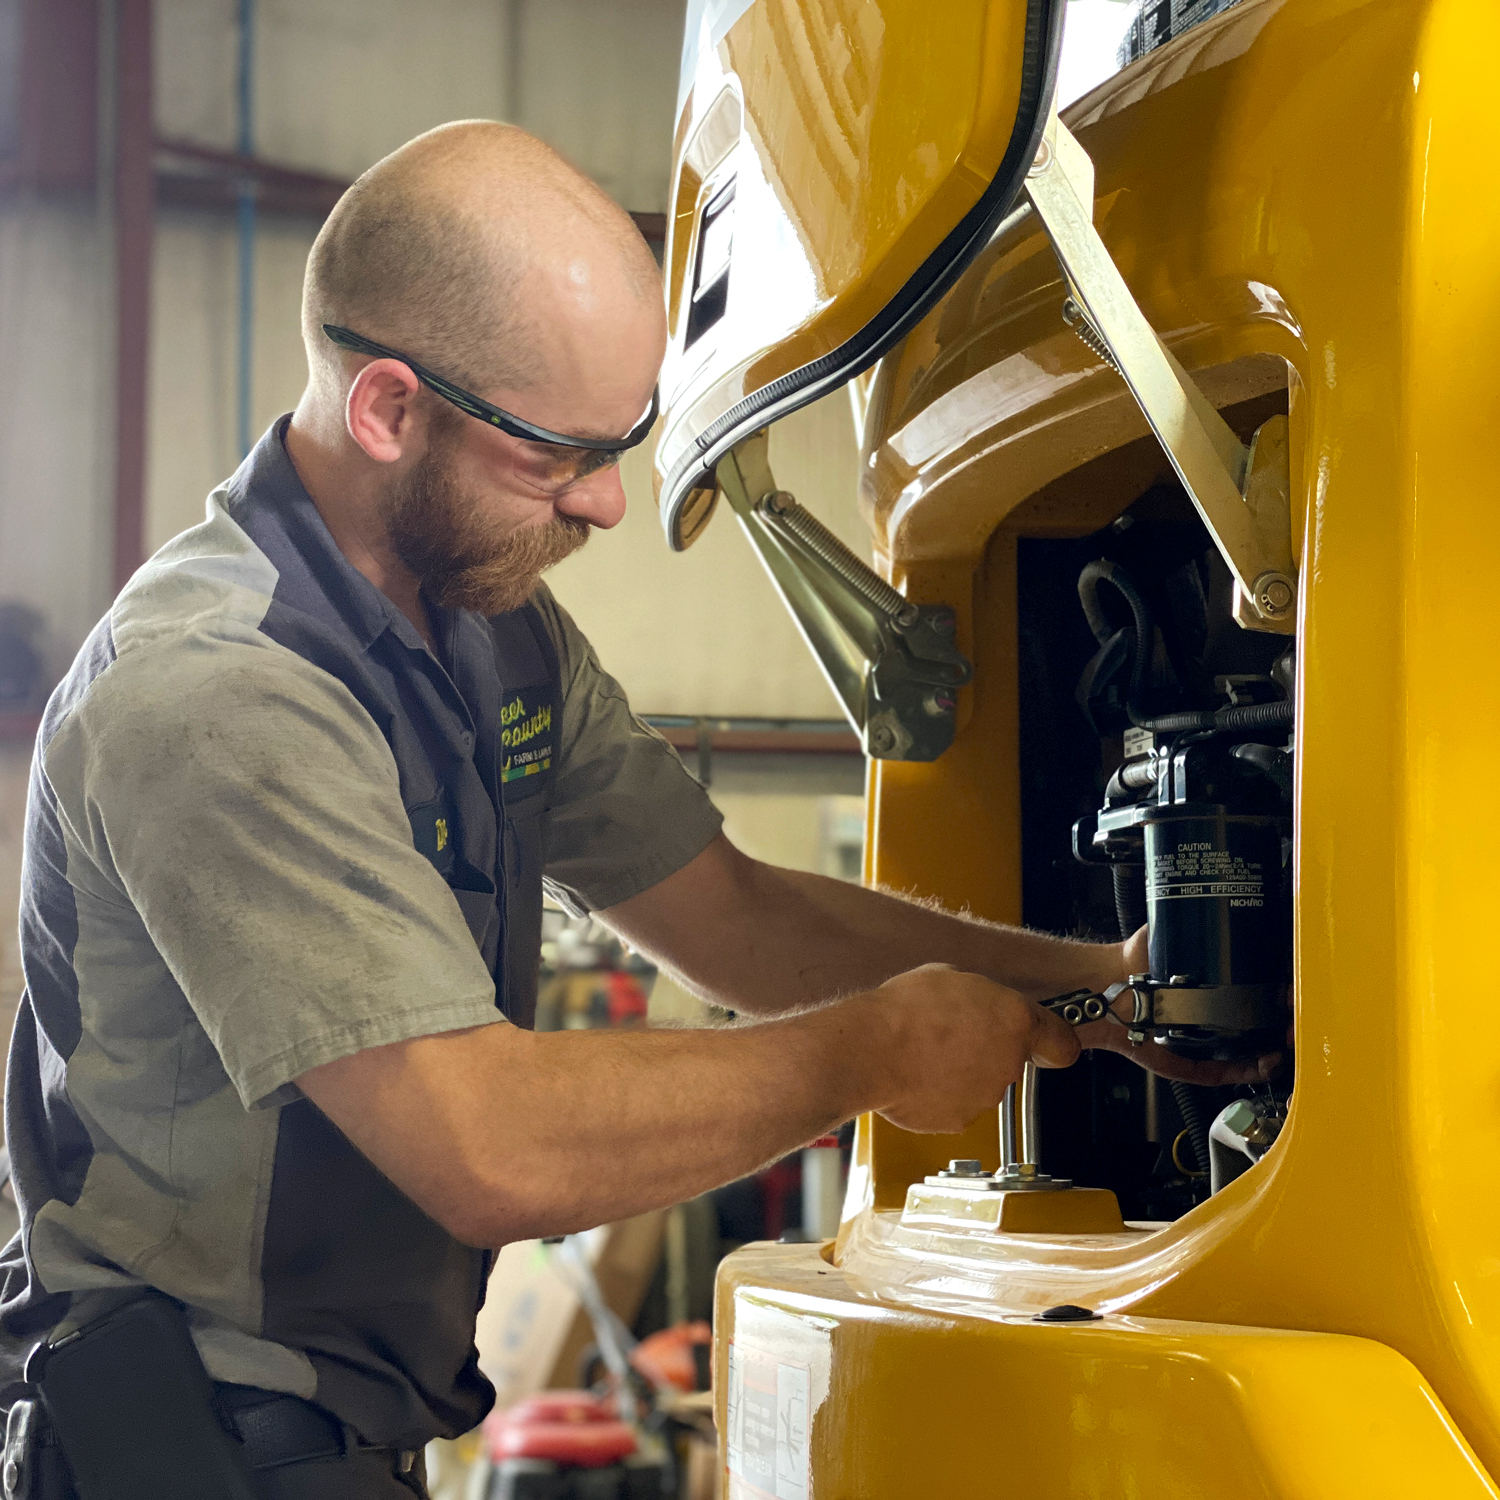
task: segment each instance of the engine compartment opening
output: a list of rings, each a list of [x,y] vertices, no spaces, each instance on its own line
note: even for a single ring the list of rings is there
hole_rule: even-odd
[[[1234,1060],[1285,1051],[1292,968],[1292,837],[1296,638],[1245,631],[1234,622],[1231,573],[1180,485],[1158,482],[1106,526],[1082,538],[1020,538],[1017,551],[1023,914],[1026,925],[1097,940],[1128,936],[1150,920],[1148,971],[1131,977],[1130,1040],[1189,1060]],[[1040,1163],[1045,1173],[1113,1190],[1126,1220],[1161,1222],[1179,1217],[1266,1154],[1285,1120],[1291,1089],[1289,1066],[1257,1085],[1209,1086],[1161,1077],[1116,1053],[1095,1049],[1073,1069],[1040,1075]]]

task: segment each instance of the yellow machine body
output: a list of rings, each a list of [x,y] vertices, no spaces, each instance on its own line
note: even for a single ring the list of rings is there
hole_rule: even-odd
[[[707,518],[708,503],[690,497],[712,495],[712,466],[734,441],[857,371],[931,300],[956,250],[945,241],[982,238],[1008,205],[1035,149],[1060,31],[1060,0],[700,0],[689,9],[666,259],[671,328],[662,381],[664,424],[655,462],[663,516],[673,546],[688,546]]]
[[[1500,7],[1469,0],[1247,0],[1128,68],[1062,115],[1097,167],[1095,224],[1150,323],[1244,439],[1273,412],[1289,409],[1294,538],[1299,568],[1295,887],[1295,1093],[1286,1129],[1265,1160],[1174,1223],[1102,1233],[1019,1232],[908,1211],[908,1191],[954,1156],[997,1164],[996,1121],[982,1118],[961,1138],[913,1137],[874,1117],[860,1121],[844,1222],[833,1247],[752,1246],[720,1271],[716,1377],[731,1496],[791,1495],[844,1500],[989,1493],[1047,1497],[1494,1496],[1500,1465],[1500,1069],[1488,1033],[1487,978],[1500,877],[1473,810],[1490,796],[1500,717],[1492,665],[1500,512],[1493,495],[1494,349],[1500,316],[1500,165],[1494,145],[1493,59],[1500,54]],[[1006,922],[1021,918],[1017,539],[1090,535],[1170,470],[1123,383],[1061,321],[1066,286],[1035,220],[991,242],[868,382],[863,496],[878,558],[909,600],[952,603],[974,672],[952,747],[932,764],[871,763],[867,876],[873,881]],[[788,1420],[786,1474],[745,1478],[745,1432],[770,1416]],[[1076,1324],[1033,1321],[1060,1303],[1102,1315]]]

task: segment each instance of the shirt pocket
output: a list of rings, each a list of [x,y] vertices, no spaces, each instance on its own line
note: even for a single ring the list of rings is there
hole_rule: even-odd
[[[411,828],[414,847],[429,861],[443,878],[451,883],[455,870],[457,823],[451,799],[445,788],[440,788],[436,796],[406,809]]]

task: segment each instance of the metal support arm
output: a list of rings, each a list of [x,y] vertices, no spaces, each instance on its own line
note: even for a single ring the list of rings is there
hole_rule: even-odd
[[[717,481],[868,753],[875,759],[931,761],[952,743],[956,716],[956,689],[971,679],[972,667],[954,645],[955,614],[949,606],[910,604],[789,494],[777,488],[768,463],[768,436],[763,432],[737,445],[717,466]]]
[[[1285,418],[1274,418],[1260,429],[1250,447],[1243,445],[1149,325],[1093,224],[1094,171],[1091,159],[1054,113],[1025,186],[1026,196],[1045,229],[1072,290],[1074,306],[1064,313],[1083,339],[1122,375],[1236,579],[1236,619],[1246,628],[1284,633],[1294,629],[1297,586],[1291,546],[1289,465]]]

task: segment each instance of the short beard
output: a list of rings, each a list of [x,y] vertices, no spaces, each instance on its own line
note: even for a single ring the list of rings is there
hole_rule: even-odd
[[[429,600],[443,608],[469,610],[488,617],[508,613],[524,605],[534,595],[542,573],[576,552],[588,539],[591,529],[585,521],[559,514],[544,522],[514,529],[485,514],[482,502],[459,485],[453,475],[451,433],[435,432],[427,453],[406,478],[386,497],[382,510],[391,545],[402,562],[418,578]]]

